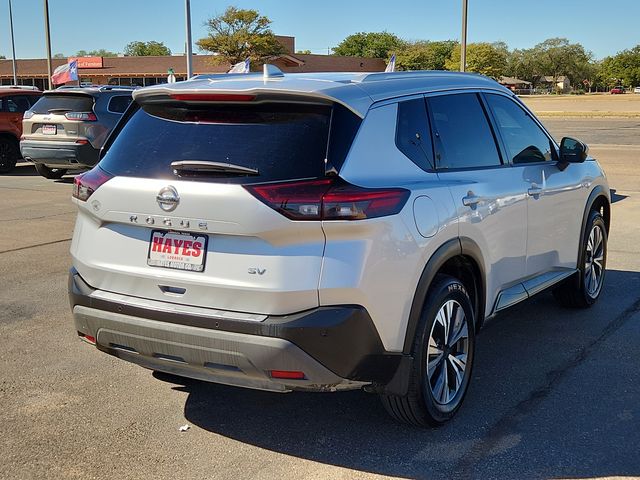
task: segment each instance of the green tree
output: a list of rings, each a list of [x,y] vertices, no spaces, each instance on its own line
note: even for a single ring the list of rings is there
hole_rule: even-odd
[[[333,48],[334,55],[380,58],[388,59],[394,52],[399,51],[405,47],[406,43],[394,34],[384,31],[382,32],[360,32],[350,35],[343,40],[337,47]]]
[[[586,51],[582,45],[578,43],[571,43],[565,38],[550,38],[537,45],[532,48],[530,53],[534,60],[534,72],[537,77],[546,76],[552,77],[554,86],[557,83],[560,76],[567,76],[573,84],[581,83],[585,72],[592,61],[592,56],[591,52]]]
[[[109,51],[105,49],[95,49],[97,50],[92,50],[87,53],[86,55],[90,56],[105,57],[116,57],[118,54],[115,52]]]
[[[6,59],[6,56],[2,55],[0,55],[0,59]]]
[[[633,48],[619,52],[615,55],[603,59],[598,77],[604,86],[610,87],[619,84],[630,87],[640,86],[640,44]]]
[[[239,9],[235,7],[228,7],[223,14],[209,18],[206,23],[209,30],[209,36],[199,39],[196,43],[201,50],[219,54],[225,60],[232,64],[242,61],[247,58],[259,63],[273,56],[279,55],[285,52],[285,48],[278,40],[270,28],[271,20],[265,16],[261,16],[257,10]]]
[[[142,41],[134,41],[126,44],[124,51],[125,55],[130,56],[164,56],[171,55],[171,52],[169,48],[165,46],[163,42],[151,41],[146,42]]]
[[[57,53],[55,54],[54,54],[53,58],[57,59],[61,59],[66,58],[66,57],[67,56],[62,53]]]
[[[299,50],[295,52],[298,54],[304,54],[306,55],[311,54],[311,50],[307,50],[309,49],[305,50]]]
[[[408,42],[403,48],[398,51],[396,58],[396,66],[397,70],[445,70],[445,63],[451,56],[454,49],[458,43],[449,39],[448,41],[424,41]]]
[[[535,58],[531,49],[515,49],[507,54],[507,62],[504,75],[507,76],[531,82],[535,85],[538,79]]]
[[[478,73],[497,79],[505,73],[507,66],[507,60],[509,52],[506,44],[502,42],[489,43],[485,42],[479,43],[471,43],[467,45],[466,63],[467,63],[466,71]],[[447,70],[457,71],[460,69],[461,55],[461,49],[459,45],[456,45],[451,56],[445,63]]]

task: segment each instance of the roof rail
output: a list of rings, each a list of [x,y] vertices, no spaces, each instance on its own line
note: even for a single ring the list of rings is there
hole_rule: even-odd
[[[26,85],[2,85],[1,87],[0,85],[0,89],[13,89],[28,90],[39,91],[38,87],[34,86]]]
[[[415,71],[380,72],[365,73],[357,77],[352,80],[353,83],[364,83],[378,81],[407,79],[422,78],[426,78],[441,75],[476,75],[478,74],[436,70],[417,70]]]
[[[98,86],[98,87],[100,91],[121,90],[134,90],[140,88],[139,86],[127,86],[111,85],[108,85],[104,86]],[[92,87],[87,87],[90,88]]]

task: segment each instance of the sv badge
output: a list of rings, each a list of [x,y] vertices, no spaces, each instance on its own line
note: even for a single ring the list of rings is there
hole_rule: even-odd
[[[259,275],[263,275],[265,272],[266,274],[266,269],[255,268],[253,267],[248,269],[248,273],[253,275],[257,274]]]

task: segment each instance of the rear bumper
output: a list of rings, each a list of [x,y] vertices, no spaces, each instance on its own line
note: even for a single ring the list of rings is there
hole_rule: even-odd
[[[270,316],[261,321],[237,319],[215,310],[211,313],[178,311],[175,304],[145,301],[136,298],[110,294],[93,289],[72,268],[69,278],[69,295],[77,332],[95,338],[98,349],[120,358],[152,369],[213,382],[272,391],[307,390],[322,391],[359,388],[370,383],[385,385],[391,381],[405,357],[399,353],[386,352],[367,312],[363,307],[353,305],[324,307],[286,316]],[[273,370],[304,372],[304,379],[294,380],[275,379],[269,374]]]
[[[49,167],[58,168],[78,169],[88,167],[92,167],[98,162],[99,156],[99,149],[94,148],[90,143],[84,144],[79,144],[72,142],[31,141],[27,140],[20,141],[20,150],[24,159],[34,163],[43,164]]]

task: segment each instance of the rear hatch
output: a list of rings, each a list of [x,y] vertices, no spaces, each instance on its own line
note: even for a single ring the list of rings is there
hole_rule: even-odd
[[[45,93],[25,115],[23,119],[23,139],[31,141],[62,142],[88,142],[93,143],[94,139],[101,135],[103,128],[99,125],[97,116],[94,111],[94,97],[89,93],[78,91],[53,91]]]
[[[103,291],[187,305],[259,314],[286,314],[318,306],[318,287],[325,241],[317,205],[306,201],[309,191],[327,189],[326,173],[338,169],[359,126],[360,118],[337,104],[300,99],[296,102],[268,101],[250,96],[182,95],[173,97],[162,96],[139,99],[131,106],[105,146],[106,154],[97,168],[78,178],[73,191],[80,209],[71,250],[76,269],[88,284]],[[285,193],[289,200],[270,205]]]

